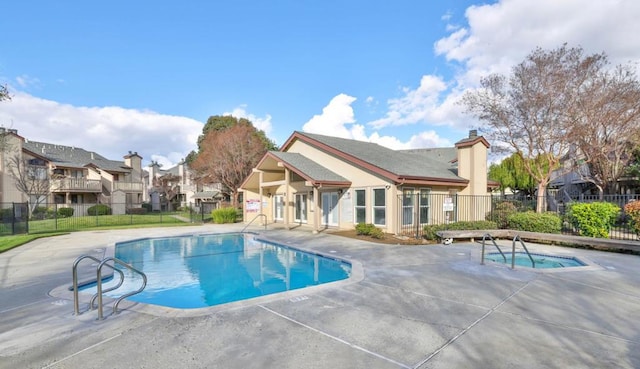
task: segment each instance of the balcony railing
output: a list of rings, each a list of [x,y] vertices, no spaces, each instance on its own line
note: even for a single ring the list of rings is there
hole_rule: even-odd
[[[126,192],[142,192],[143,190],[143,183],[141,182],[114,182],[113,185],[113,190],[120,190]]]
[[[65,178],[61,179],[55,179],[51,181],[52,187],[51,185],[52,192],[66,192],[70,191],[85,192],[101,192],[101,181],[99,180],[80,179],[70,178]]]

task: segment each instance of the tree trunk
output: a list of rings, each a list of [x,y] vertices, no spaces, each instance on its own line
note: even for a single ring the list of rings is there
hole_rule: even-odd
[[[546,195],[547,197],[546,191],[547,185],[539,182],[538,186],[536,208],[536,212],[539,213],[545,212],[547,207],[547,200]]]

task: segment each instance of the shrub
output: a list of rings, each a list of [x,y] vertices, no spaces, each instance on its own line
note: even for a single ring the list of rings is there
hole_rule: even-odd
[[[39,220],[48,219],[53,217],[53,212],[52,210],[42,206],[37,206],[33,211],[30,218]]]
[[[97,215],[95,216],[104,215],[110,215],[112,211],[110,207],[104,204],[96,204],[96,205],[89,207],[87,210],[88,215]]]
[[[624,207],[624,211],[626,215],[628,223],[637,235],[640,235],[640,201],[636,200],[627,203]]]
[[[57,211],[57,215],[60,217],[72,217],[74,213],[74,209],[69,207],[59,207]]]
[[[356,233],[359,235],[368,235],[372,230],[376,228],[373,224],[362,223],[358,223],[355,227]]]
[[[446,224],[430,225],[425,225],[423,228],[423,238],[430,240],[434,240],[438,239],[437,232],[445,230],[474,230],[497,229],[497,224],[493,221],[486,221],[463,221]]]
[[[146,209],[146,212],[151,212],[152,210],[152,204],[148,203],[142,203],[141,206],[142,208]]]
[[[568,207],[567,218],[570,224],[577,230],[579,235],[588,237],[609,238],[609,232],[620,212],[620,208],[615,204],[604,202],[594,202],[590,203],[571,203]]]
[[[0,213],[3,220],[5,220],[9,222],[13,219],[14,213],[14,212],[13,208],[3,208],[5,209],[0,209]]]
[[[147,213],[147,209],[145,207],[142,207],[138,208],[130,208],[126,209],[126,213],[128,214],[137,215],[143,215]]]
[[[560,217],[554,213],[538,213],[531,211],[515,213],[508,217],[508,228],[522,231],[546,233],[561,233],[562,221]]]
[[[384,237],[384,232],[379,228],[372,224],[360,223],[358,223],[355,227],[356,233],[359,235],[365,235],[370,236],[373,238],[379,239],[383,239]]]
[[[226,207],[222,208],[216,209],[211,212],[213,222],[217,224],[230,223],[235,223],[237,218],[237,210],[233,207]]]
[[[508,227],[508,217],[513,213],[517,212],[517,208],[515,204],[508,201],[504,201],[496,204],[493,210],[488,213],[485,218],[487,221],[491,221],[496,223],[498,229],[504,229]]]

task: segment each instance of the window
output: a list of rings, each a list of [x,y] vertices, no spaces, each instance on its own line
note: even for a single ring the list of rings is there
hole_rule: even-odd
[[[420,223],[423,224],[428,224],[429,222],[429,206],[430,208],[429,201],[430,189],[421,189],[420,192],[420,201],[419,205],[420,217]]]
[[[404,188],[403,191],[403,196],[402,205],[403,209],[402,216],[402,225],[412,225],[414,221],[413,219],[414,211],[414,188]]]
[[[373,189],[373,225],[386,225],[386,192],[384,188],[380,188],[378,189]]]
[[[358,189],[353,192],[355,193],[354,210],[355,219],[354,220],[356,224],[361,223],[366,223],[366,198],[364,189]]]
[[[46,167],[34,166],[30,166],[27,168],[29,180],[30,179],[37,180],[43,180],[47,179],[47,171]]]

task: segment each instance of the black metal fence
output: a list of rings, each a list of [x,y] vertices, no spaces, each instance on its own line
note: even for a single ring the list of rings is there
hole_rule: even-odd
[[[103,227],[146,225],[151,224],[186,223],[197,223],[209,221],[211,217],[211,211],[215,209],[215,204],[204,203],[198,204],[190,204],[174,211],[151,211],[149,207],[144,204],[133,205],[129,204],[55,204],[41,203],[37,205],[26,203],[0,203],[0,210],[2,217],[2,223],[0,223],[0,236],[16,234],[73,231]]]
[[[536,211],[538,198],[532,197],[500,196],[478,196],[422,193],[400,194],[398,200],[400,205],[397,217],[401,234],[418,238],[422,236],[424,225],[446,224],[462,221],[492,220],[497,222],[499,228],[506,228],[505,220],[509,214],[515,211],[519,212]],[[568,205],[573,202],[586,203],[600,201],[616,204],[621,210],[616,221],[609,233],[609,238],[624,240],[638,240],[638,236],[634,230],[629,218],[624,212],[624,205],[632,201],[640,200],[640,195],[605,195],[602,199],[598,196],[582,196],[571,198],[571,202],[558,202],[551,196],[542,199],[546,211],[555,213],[562,218],[562,233],[575,235],[579,232],[571,225],[567,218]],[[504,203],[511,204],[505,207]]]

